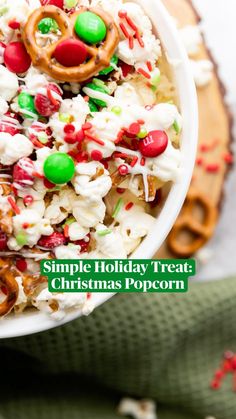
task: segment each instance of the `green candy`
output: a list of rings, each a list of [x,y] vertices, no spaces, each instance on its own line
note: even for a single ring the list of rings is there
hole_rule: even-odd
[[[90,99],[89,100],[88,105],[89,103],[90,112],[98,112],[98,108],[94,102]]]
[[[21,246],[25,246],[27,243],[27,238],[26,233],[22,231],[23,232],[18,233],[16,236],[16,240],[18,245]]]
[[[103,93],[108,94],[106,85],[105,87],[99,86],[94,83],[89,83],[85,86],[93,90]],[[92,98],[92,101],[97,105],[101,107],[107,107],[107,105],[105,101],[98,99]]]
[[[47,179],[51,182],[55,184],[64,184],[70,181],[74,175],[75,171],[75,165],[73,160],[68,154],[60,152],[56,152],[48,157],[45,161],[43,171],[44,169],[44,174]]]
[[[38,27],[39,31],[43,34],[47,34],[50,32],[57,32],[58,28],[58,25],[55,19],[49,18],[44,18],[39,22]]]
[[[34,103],[34,97],[29,94],[25,92],[21,92],[18,97],[18,105],[22,112],[21,112],[25,118],[33,119],[33,115],[26,114],[28,113],[24,111],[27,111],[35,115],[36,116],[38,116]]]
[[[118,63],[118,58],[115,54],[111,59],[110,64],[113,64],[99,72],[99,75],[106,75],[110,73],[114,70],[114,65],[115,67]]]
[[[80,14],[79,15],[76,20],[75,27],[75,31],[79,38],[86,42],[90,44],[96,44],[102,41],[103,41],[106,36],[107,31],[106,26],[103,20],[97,15],[91,12],[87,11]]]

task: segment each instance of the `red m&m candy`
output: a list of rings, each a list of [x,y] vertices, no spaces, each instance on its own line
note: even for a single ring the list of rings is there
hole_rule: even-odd
[[[41,2],[42,6],[49,5],[53,5],[62,9],[64,8],[64,0],[41,0]]]
[[[19,74],[24,73],[28,70],[31,65],[31,58],[27,52],[26,48],[22,42],[10,42],[6,47],[4,53],[4,62],[9,71]]]
[[[149,157],[151,158],[156,157],[163,153],[167,147],[168,143],[168,137],[165,131],[156,130],[154,131],[150,131],[148,135],[143,139],[139,142],[139,150],[144,157]]]
[[[65,67],[70,67],[77,66],[85,62],[86,59],[88,54],[86,45],[81,41],[76,39],[68,39],[64,41],[63,41],[59,44],[57,46],[54,53],[54,57],[59,63]]]

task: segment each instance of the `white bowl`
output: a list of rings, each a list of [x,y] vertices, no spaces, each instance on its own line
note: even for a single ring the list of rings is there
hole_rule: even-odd
[[[133,254],[132,258],[138,259],[145,258],[151,258],[159,248],[164,241],[174,223],[183,204],[189,185],[194,165],[197,144],[198,122],[198,111],[195,87],[186,53],[179,39],[178,32],[171,18],[160,0],[135,0],[136,3],[140,4],[152,20],[153,26],[157,31],[163,46],[171,63],[176,63],[174,70],[175,80],[178,92],[181,112],[183,119],[183,129],[181,147],[183,159],[181,181],[173,185],[171,188],[164,206],[156,221],[152,231]],[[34,310],[16,316],[12,315],[0,321],[0,338],[8,338],[26,335],[46,330],[66,323],[79,317],[79,313],[76,310],[69,314],[62,321],[57,322],[46,315],[40,312]],[[112,297],[112,293],[94,293],[93,300],[96,307]]]

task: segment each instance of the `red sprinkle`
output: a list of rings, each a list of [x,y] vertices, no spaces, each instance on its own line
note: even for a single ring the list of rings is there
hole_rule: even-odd
[[[228,164],[232,164],[234,162],[234,158],[233,154],[229,153],[226,153],[223,157],[224,161]]]
[[[34,201],[34,200],[33,196],[29,195],[28,195],[24,197],[23,201],[26,206],[27,206],[31,205]]]
[[[141,119],[138,119],[137,122],[141,125],[145,124],[145,121]]]
[[[113,155],[114,158],[124,158],[125,159],[129,157],[129,155],[125,153],[123,153],[115,152]]]
[[[118,15],[121,19],[126,17],[127,16],[127,12],[124,10],[120,10],[118,13]]]
[[[129,38],[129,48],[132,49],[134,48],[134,40],[132,35],[130,35]]]
[[[125,17],[126,21],[131,28],[136,32],[138,29],[134,22],[132,21],[130,17],[126,14],[126,15]]]
[[[127,165],[123,164],[118,167],[118,172],[119,170],[120,175],[124,176],[128,174],[129,170]]]
[[[150,61],[147,61],[146,63],[147,67],[150,72],[153,70],[152,65]]]
[[[89,154],[83,151],[78,153],[77,153],[74,158],[75,158],[75,159],[78,163],[87,162],[89,157],[88,155]]]
[[[144,48],[145,45],[143,40],[141,36],[140,35],[139,31],[137,30],[136,34],[135,35],[141,47]]]
[[[221,385],[219,381],[215,379],[213,381],[212,379],[211,385],[210,385],[212,389],[217,390],[219,389]]]
[[[66,124],[64,128],[64,133],[69,134],[73,133],[75,132],[75,128],[73,124]]]
[[[146,161],[145,157],[142,157],[140,161],[140,165],[143,166],[145,166]]]
[[[91,158],[96,161],[101,161],[103,159],[103,155],[102,155],[101,151],[97,150],[93,150],[91,153]]]
[[[33,172],[32,175],[33,176],[40,179],[44,179],[44,175],[41,175],[41,174],[37,172]]]
[[[122,141],[123,137],[123,136],[125,132],[126,131],[122,130],[118,133],[116,140],[113,142],[116,144],[120,143]]]
[[[127,211],[131,209],[134,205],[134,203],[133,202],[129,202],[125,207],[125,211],[126,209]]]
[[[205,167],[206,171],[210,173],[217,173],[219,171],[220,167],[221,166],[217,163],[209,163],[211,164],[207,164]]]
[[[87,131],[85,130],[90,130],[92,128],[92,124],[88,122],[86,122],[86,123],[82,125],[82,130]]]
[[[13,20],[8,23],[9,28],[14,29],[12,30],[16,30],[20,29],[20,23],[16,21]]]
[[[129,34],[124,24],[122,23],[119,24],[119,25],[123,33],[126,38],[129,38]]]
[[[127,189],[117,187],[116,190],[117,193],[119,194],[123,194],[126,190]]]
[[[76,140],[80,143],[84,140],[85,136],[84,132],[82,129],[76,133]]]
[[[74,133],[69,133],[64,137],[64,141],[69,144],[75,144],[77,141],[77,139],[76,135],[72,134]]]
[[[16,267],[19,271],[24,272],[27,270],[27,263],[25,259],[17,259],[16,262]]]
[[[64,228],[64,235],[67,239],[69,236],[69,226],[67,223]]]
[[[131,167],[133,167],[137,164],[138,160],[138,157],[136,156],[134,156],[130,164]]]
[[[23,223],[22,225],[23,229],[28,229],[29,227],[29,223]]]
[[[138,123],[133,123],[129,126],[128,131],[129,133],[133,135],[137,135],[140,131],[140,124]]]
[[[10,196],[8,197],[8,201],[12,208],[14,212],[18,215],[21,213],[20,209],[17,205],[14,199]]]
[[[139,68],[138,67],[137,72],[145,77],[145,78],[150,79],[151,79],[151,75],[144,70],[145,69]]]
[[[198,157],[196,160],[196,164],[199,166],[201,166],[203,163],[203,158],[202,157]]]
[[[105,144],[103,141],[92,135],[86,132],[86,138],[87,138],[92,141],[93,141],[102,146],[106,145]]]

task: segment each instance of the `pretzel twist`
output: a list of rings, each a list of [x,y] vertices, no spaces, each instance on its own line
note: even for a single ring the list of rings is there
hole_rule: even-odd
[[[217,210],[211,203],[207,196],[195,189],[191,188],[188,194],[181,212],[177,220],[168,237],[167,242],[169,249],[176,255],[180,257],[190,257],[206,243],[213,234],[218,214]],[[199,206],[204,213],[203,220],[200,221],[195,218],[194,211]],[[186,233],[189,235],[187,244],[183,242],[180,237],[182,233]]]
[[[12,269],[9,261],[0,259],[0,283],[5,287],[7,291],[7,295],[5,299],[1,304],[0,302],[0,316],[4,316],[6,315],[11,311],[15,304],[17,300],[19,292],[19,289],[18,284],[15,278],[17,276],[17,272]]]
[[[104,11],[98,8],[88,8],[82,7],[69,17],[66,13],[56,6],[47,5],[36,9],[30,16],[26,24],[22,34],[23,41],[28,52],[31,57],[33,65],[49,75],[56,80],[66,82],[81,82],[90,78],[106,67],[110,65],[110,60],[114,53],[119,41],[119,33],[116,25],[111,16]],[[73,38],[78,38],[74,29],[75,23],[78,16],[84,11],[90,11],[99,16],[105,23],[107,30],[106,40],[98,47],[86,45],[88,53],[90,57],[88,61],[77,66],[71,67],[66,67],[53,60],[53,55],[56,48],[61,42]],[[37,44],[36,35],[38,24],[45,16],[54,19],[57,23],[60,29],[62,35],[58,41],[50,45],[43,48]]]

